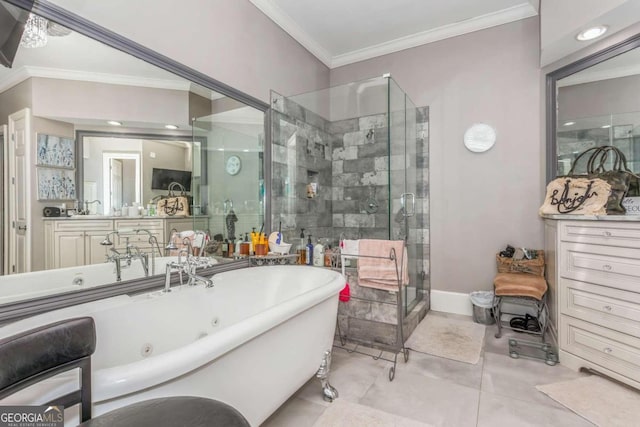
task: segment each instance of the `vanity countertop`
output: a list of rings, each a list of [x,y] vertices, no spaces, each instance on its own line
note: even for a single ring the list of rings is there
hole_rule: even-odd
[[[544,215],[540,216],[544,219],[559,220],[588,221],[615,221],[636,222],[640,222],[640,215],[582,215],[560,214],[556,214],[552,215]]]
[[[161,216],[136,216],[132,217],[122,216],[115,216],[93,215],[75,215],[70,217],[63,216],[59,217],[43,217],[42,220],[67,220],[71,221],[84,220],[121,220],[160,219],[177,219],[200,218],[206,218],[209,216],[205,215],[187,216],[182,215],[168,216],[163,217]]]

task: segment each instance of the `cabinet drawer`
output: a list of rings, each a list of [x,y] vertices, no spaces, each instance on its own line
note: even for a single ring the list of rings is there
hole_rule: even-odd
[[[560,239],[563,241],[604,245],[634,248],[640,248],[640,224],[631,222],[621,222],[615,223],[607,221],[596,221],[590,222],[582,221],[580,222],[569,222],[561,224]]]
[[[560,276],[579,281],[598,284],[631,291],[640,292],[640,249],[620,248],[615,247],[561,242]]]
[[[144,246],[149,246],[149,235],[146,233],[141,233],[137,234],[133,233],[123,233],[123,234],[118,235],[116,246],[121,247],[126,247],[127,237],[129,243],[141,248]],[[159,243],[162,244],[163,240],[163,234],[162,230],[158,231],[149,230],[153,236],[155,236]]]
[[[158,219],[132,219],[128,220],[114,220],[114,226],[116,230],[127,230],[140,229],[155,230],[159,230],[163,229],[163,224],[162,220]]]
[[[560,295],[560,309],[561,313],[638,337],[640,337],[640,293],[631,292],[607,287],[569,280],[561,278]]]
[[[612,371],[628,377],[636,381],[640,380],[640,339],[635,337],[617,332],[564,315],[560,319],[560,343],[561,349],[587,360],[602,366]]]
[[[83,231],[88,230],[103,231],[107,232],[112,230],[113,226],[113,220],[94,220],[72,219],[67,219],[65,220],[56,220],[54,228],[55,231]]]

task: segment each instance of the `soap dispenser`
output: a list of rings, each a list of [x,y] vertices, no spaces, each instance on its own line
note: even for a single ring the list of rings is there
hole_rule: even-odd
[[[306,265],[308,265],[312,266],[313,264],[313,255],[314,247],[312,243],[311,234],[309,234],[308,237],[308,242],[306,246]]]
[[[298,264],[303,265],[307,264],[306,263],[306,249],[304,237],[304,228],[301,229],[300,239],[297,244],[296,250],[299,256],[298,259]]]

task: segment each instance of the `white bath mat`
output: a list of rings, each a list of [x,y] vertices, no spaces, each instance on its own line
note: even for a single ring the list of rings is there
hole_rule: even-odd
[[[637,426],[640,421],[640,393],[596,375],[545,385],[537,385],[537,389],[577,414],[598,426]]]
[[[370,407],[361,405],[347,401],[343,399],[338,399],[331,403],[315,423],[313,427],[414,427],[430,427],[430,425],[384,412]]]
[[[414,331],[404,345],[415,351],[471,364],[477,364],[480,358],[485,332],[485,326],[474,322],[431,314],[427,315]]]

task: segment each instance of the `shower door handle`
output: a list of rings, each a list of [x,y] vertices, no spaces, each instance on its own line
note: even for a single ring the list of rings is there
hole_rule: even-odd
[[[401,196],[401,204],[404,209],[403,216],[406,217],[411,217],[415,215],[415,194],[413,193],[403,193]],[[407,200],[410,196],[411,202],[411,210],[408,209],[408,205]]]

